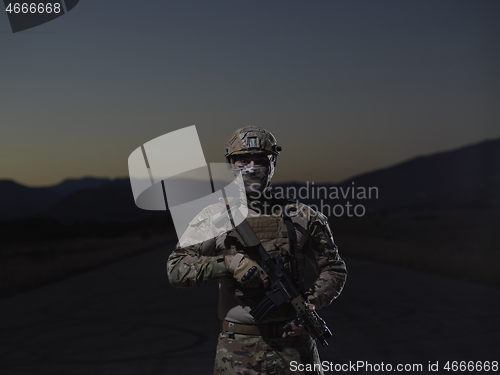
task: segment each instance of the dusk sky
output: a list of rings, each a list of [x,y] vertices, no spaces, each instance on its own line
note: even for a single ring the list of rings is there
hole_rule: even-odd
[[[500,137],[499,73],[500,61],[500,1],[343,1],[292,0],[170,1],[82,0],[71,12],[49,23],[13,35],[5,12],[0,15],[0,179],[10,179],[32,186],[50,185],[71,177],[127,177],[127,156],[143,143],[176,129],[196,124],[208,162],[223,162],[225,143],[235,129],[248,125],[262,126],[273,132],[283,149],[277,167],[274,182],[295,181],[337,182],[366,171],[387,167],[410,158]]]

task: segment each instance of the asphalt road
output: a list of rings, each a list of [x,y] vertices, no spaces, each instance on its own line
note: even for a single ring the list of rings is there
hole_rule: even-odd
[[[0,300],[0,374],[84,374],[107,375],[142,374],[211,374],[219,323],[216,313],[217,283],[187,290],[171,288],[165,275],[165,260],[174,245],[170,245],[132,257],[105,267],[7,299]],[[373,366],[391,364],[395,370],[396,364],[421,364],[423,370],[411,373],[454,373],[443,369],[447,361],[500,361],[500,290],[494,288],[357,260],[346,259],[349,275],[344,292],[330,307],[320,310],[320,314],[327,320],[334,334],[328,347],[320,349],[322,359],[332,365],[349,365],[362,360]],[[437,361],[439,372],[428,372],[428,364]],[[364,373],[361,366],[357,372]]]

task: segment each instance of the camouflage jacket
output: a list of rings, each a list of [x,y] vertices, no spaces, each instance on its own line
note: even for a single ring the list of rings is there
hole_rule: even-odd
[[[293,224],[296,235],[296,244],[294,254],[297,259],[299,274],[297,282],[305,297],[318,308],[330,304],[341,292],[347,276],[345,264],[339,255],[326,216],[301,203],[286,199],[273,199],[251,206],[250,215],[247,219],[266,250],[272,255],[281,254],[284,258],[285,267],[290,263],[286,257],[290,248],[288,236],[281,209],[285,209]],[[222,204],[209,206],[192,221],[188,230],[193,238],[199,237],[192,246],[182,247],[178,244],[167,260],[167,272],[170,283],[175,287],[194,287],[216,279],[220,282],[219,317],[231,321],[250,324],[255,322],[249,313],[251,306],[259,301],[266,291],[262,288],[244,288],[237,284],[225,267],[223,256],[240,252],[245,254],[245,250],[234,237],[225,233],[213,235],[214,239],[204,241],[203,237],[209,231],[214,230],[210,218],[223,209]],[[305,289],[303,281],[305,265],[305,258],[311,263],[316,273],[316,280],[310,288]],[[268,317],[264,322],[287,319],[293,315],[293,308],[286,311],[278,311]]]

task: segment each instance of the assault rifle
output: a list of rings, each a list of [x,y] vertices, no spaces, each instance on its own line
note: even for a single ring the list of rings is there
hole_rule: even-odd
[[[332,336],[332,334],[325,321],[320,317],[316,311],[311,311],[293,281],[287,273],[284,267],[282,258],[279,256],[272,256],[265,250],[260,241],[248,223],[243,217],[237,208],[236,210],[228,210],[231,217],[231,225],[238,240],[246,247],[257,247],[260,256],[260,260],[256,260],[260,267],[265,271],[269,278],[270,283],[270,287],[265,296],[259,303],[250,310],[250,314],[254,317],[256,321],[261,321],[272,309],[285,303],[290,302],[298,314],[295,319],[288,323],[283,328],[284,332],[292,332],[293,330],[291,323],[304,326],[313,338],[317,340],[324,346],[328,345],[326,340]],[[242,282],[248,280],[258,269],[254,266],[248,270],[242,278]],[[240,223],[236,226],[234,224],[235,221]]]

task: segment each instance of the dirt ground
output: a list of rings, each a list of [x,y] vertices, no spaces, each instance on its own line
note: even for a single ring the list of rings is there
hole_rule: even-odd
[[[449,211],[417,212],[403,212],[373,215],[360,218],[336,218],[331,221],[332,230],[341,253],[347,256],[384,263],[465,280],[500,286],[500,273],[497,268],[500,263],[500,210],[451,210]]]
[[[330,222],[341,255],[359,259],[373,261],[464,280],[500,286],[500,273],[497,268],[500,263],[500,210],[451,210],[449,211],[415,212],[403,212],[368,215],[360,218],[332,218]],[[35,242],[19,241],[2,244],[0,254],[0,299],[107,264],[132,255],[176,240],[175,234],[171,232],[166,234],[153,233],[148,235],[137,234],[110,238],[85,238],[40,240]]]
[[[0,256],[0,299],[58,280],[98,267],[102,266],[175,240],[171,234],[153,234],[148,236],[135,235],[113,238],[89,238],[40,240],[35,243],[26,241],[11,242],[6,244],[2,244]]]

